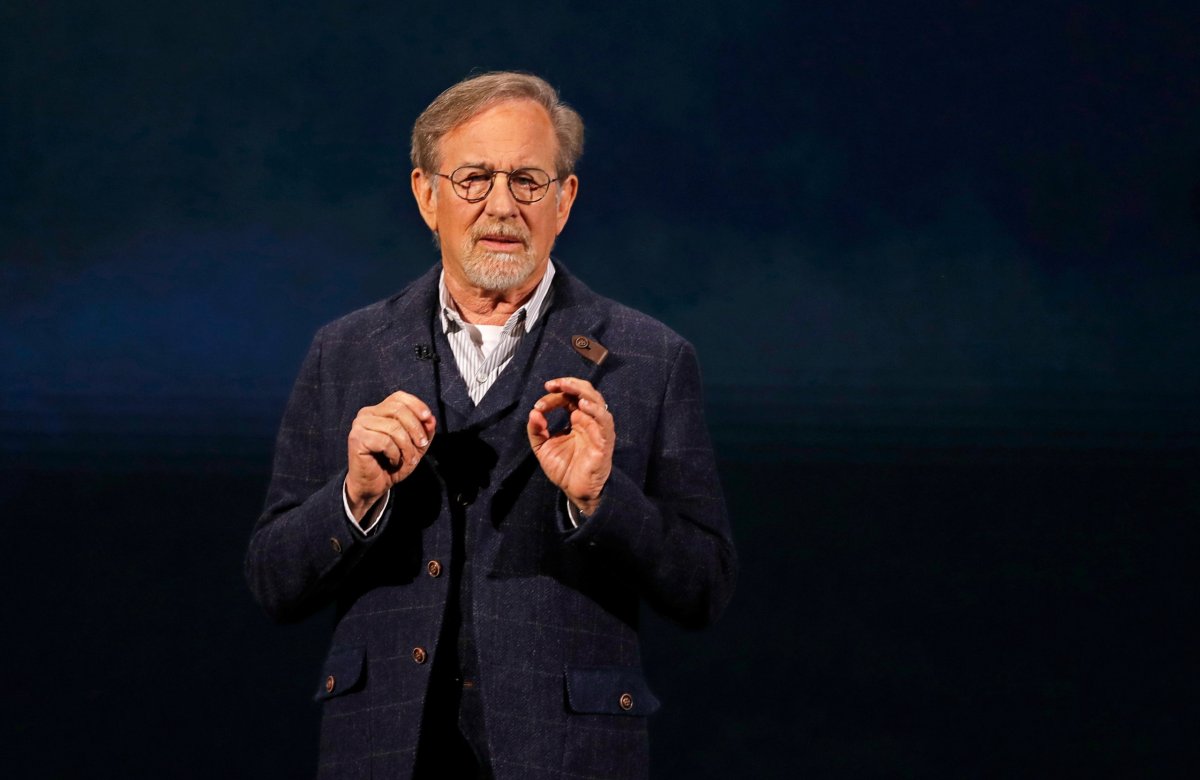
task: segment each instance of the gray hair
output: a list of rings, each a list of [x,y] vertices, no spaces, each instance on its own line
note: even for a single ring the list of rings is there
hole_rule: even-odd
[[[560,99],[557,90],[544,80],[532,74],[502,71],[486,73],[464,79],[441,93],[418,117],[412,131],[411,161],[414,166],[430,173],[438,172],[440,164],[438,145],[443,136],[492,106],[510,100],[530,99],[542,106],[550,116],[557,140],[556,175],[560,179],[572,174],[583,150],[584,126],[579,114]]]

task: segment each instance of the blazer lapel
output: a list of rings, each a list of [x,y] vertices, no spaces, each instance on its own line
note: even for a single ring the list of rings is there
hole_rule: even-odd
[[[438,394],[434,362],[439,359],[434,347],[433,328],[439,268],[435,267],[386,303],[382,324],[370,337],[375,344],[376,355],[380,369],[378,379],[386,395],[401,390],[418,398],[433,409],[437,408]]]
[[[569,375],[595,384],[602,373],[602,368],[582,356],[573,345],[574,339],[581,335],[593,340],[603,324],[603,316],[598,308],[591,304],[590,294],[559,266],[555,281],[554,297],[540,326],[542,332],[524,381],[524,387],[511,413],[512,431],[501,454],[495,474],[497,481],[503,481],[525,458],[533,455],[526,432],[527,415],[537,400],[546,394],[545,381]]]

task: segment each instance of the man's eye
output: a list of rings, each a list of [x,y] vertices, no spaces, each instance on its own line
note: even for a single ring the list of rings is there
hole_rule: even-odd
[[[523,174],[517,174],[512,177],[512,180],[515,185],[531,189],[535,189],[538,185],[536,180],[531,176]]]
[[[462,182],[469,185],[474,185],[488,182],[491,178],[489,174],[481,172],[466,175],[462,178]]]

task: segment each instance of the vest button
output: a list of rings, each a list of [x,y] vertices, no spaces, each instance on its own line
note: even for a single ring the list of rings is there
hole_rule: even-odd
[[[430,560],[427,564],[427,571],[429,575],[434,578],[439,577],[442,571],[442,566],[438,560]]]
[[[415,647],[412,652],[412,658],[415,663],[420,664],[424,664],[427,659],[427,653],[425,649],[421,647]]]
[[[343,548],[340,540],[335,537],[330,539],[331,547],[335,554],[339,554],[342,552]]]
[[[324,686],[326,693],[332,693],[336,686],[336,681],[334,675],[330,675],[326,678]]]
[[[619,698],[619,705],[622,710],[627,711],[631,710],[634,704],[633,697],[628,693],[623,693]]]

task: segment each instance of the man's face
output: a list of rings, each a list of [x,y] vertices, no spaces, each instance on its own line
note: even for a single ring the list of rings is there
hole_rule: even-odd
[[[577,179],[573,174],[559,184],[552,184],[544,198],[531,205],[514,200],[504,174],[496,175],[490,194],[480,202],[470,203],[456,195],[448,179],[416,169],[412,174],[413,191],[426,224],[439,235],[444,271],[462,285],[494,292],[510,291],[541,278],[555,239],[566,223],[577,189]],[[507,101],[490,107],[445,135],[440,142],[440,173],[449,174],[465,164],[503,171],[537,167],[554,177],[557,143],[550,117],[541,106],[529,100]]]

